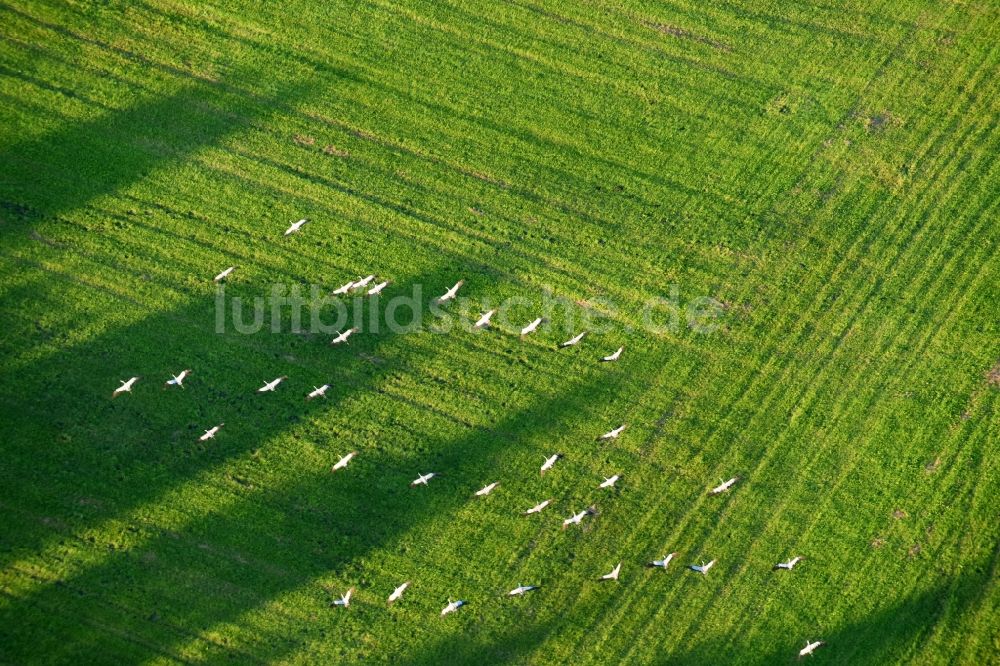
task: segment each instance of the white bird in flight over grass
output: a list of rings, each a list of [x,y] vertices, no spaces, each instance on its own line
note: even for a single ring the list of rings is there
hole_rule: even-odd
[[[353,451],[341,457],[332,467],[330,471],[336,471],[345,468],[353,458],[357,455],[357,451]]]
[[[607,356],[601,358],[601,362],[612,362],[617,361],[620,357],[623,351],[624,347],[619,347],[615,352]]]
[[[619,562],[614,569],[610,572],[600,577],[600,580],[611,580],[618,581],[619,577],[622,564],[623,563]]]
[[[739,481],[740,477],[734,477],[711,489],[709,493],[711,495],[716,495],[724,492],[728,490],[735,484]]]
[[[346,593],[341,597],[333,601],[331,605],[336,606],[349,607],[351,597],[354,591],[354,587],[348,589]]]
[[[799,652],[799,657],[810,655],[818,648],[826,644],[820,640],[811,642],[807,640],[806,644]]]
[[[230,266],[224,270],[214,277],[213,281],[217,283],[225,279],[235,270],[235,266]]]
[[[199,441],[206,441],[213,438],[219,430],[223,427],[224,423],[220,423],[220,424],[211,428],[207,430],[199,437]]]
[[[284,232],[284,236],[287,236],[300,230],[309,220],[308,218],[303,218],[291,224],[288,229]]]
[[[279,384],[283,382],[288,376],[281,376],[269,382],[267,382],[261,387],[257,391],[258,393],[271,392],[275,391]]]
[[[499,482],[492,482],[479,490],[474,494],[477,496],[485,496],[489,494],[498,486]]]
[[[550,504],[552,500],[548,499],[539,503],[531,508],[525,511],[523,515],[528,515],[538,513],[544,509]]]
[[[525,586],[521,585],[508,592],[506,596],[519,596],[531,591],[537,590],[539,586],[531,585]]]
[[[580,524],[583,518],[588,515],[592,515],[596,513],[595,507],[590,507],[578,513],[577,513],[563,521],[563,529],[572,524]]]
[[[520,334],[523,337],[537,330],[538,326],[543,322],[544,318],[539,317],[521,329]]]
[[[804,558],[801,556],[796,556],[785,562],[780,562],[776,564],[773,568],[775,570],[791,570]]]
[[[186,377],[191,373],[191,369],[185,369],[176,375],[172,375],[171,379],[167,380],[165,383],[165,387],[172,386],[178,386],[183,388],[183,382]]]
[[[384,288],[390,284],[390,281],[386,280],[377,284],[373,286],[368,290],[366,295],[370,296],[378,294],[382,292]]]
[[[584,331],[570,339],[560,344],[560,348],[563,348],[577,345],[585,336],[588,331]]]
[[[706,575],[711,568],[715,565],[716,561],[714,559],[707,563],[708,564],[703,563],[700,565],[689,565],[689,569],[695,571],[704,575]]]
[[[432,472],[418,476],[419,477],[409,484],[414,487],[418,485],[427,485],[429,480],[436,476],[436,473]]]
[[[376,275],[370,274],[356,281],[351,285],[351,289],[359,289],[365,287],[374,280],[375,276]]]
[[[354,282],[352,281],[342,285],[333,291],[332,290],[332,295],[340,295],[345,294],[350,291],[354,284]]]
[[[605,478],[603,482],[599,484],[599,488],[609,488],[615,486],[616,482],[621,478],[618,474]]]
[[[467,602],[463,600],[451,601],[449,599],[449,603],[443,608],[441,612],[441,616],[447,615],[456,611],[467,603]]]
[[[625,429],[628,426],[624,424],[612,430],[605,433],[598,438],[601,440],[607,440],[614,439],[618,438]]]
[[[475,323],[473,327],[478,329],[490,326],[490,321],[492,317],[496,312],[495,308],[484,313],[483,313]]]
[[[464,280],[459,280],[456,284],[449,289],[441,296],[436,299],[437,303],[443,303],[447,301],[452,300],[456,297],[458,291],[462,286],[464,284]]]
[[[139,376],[134,376],[127,380],[120,380],[121,385],[113,391],[112,397],[114,398],[123,393],[130,393],[134,385],[140,378]]]
[[[358,328],[349,328],[339,333],[336,337],[331,340],[331,345],[337,345],[342,343],[346,343],[351,335],[357,332]]]
[[[558,460],[563,457],[563,454],[558,453],[553,455],[546,459],[540,469],[540,472],[544,474],[547,470],[551,469]]]
[[[668,554],[660,560],[654,560],[650,562],[647,566],[655,568],[661,568],[666,570],[672,560],[678,553],[674,552]]]
[[[308,400],[312,400],[318,397],[325,397],[325,395],[330,386],[329,384],[325,384],[319,387],[315,387],[312,391],[307,394],[306,399]]]
[[[394,589],[392,593],[389,596],[387,601],[390,605],[397,600],[400,599],[403,593],[407,588],[410,584],[410,582],[406,581]]]

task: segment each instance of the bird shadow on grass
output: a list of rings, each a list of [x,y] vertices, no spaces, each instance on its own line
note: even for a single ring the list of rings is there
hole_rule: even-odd
[[[959,620],[976,609],[996,573],[1000,549],[995,549],[992,557],[967,566],[959,573],[947,577],[929,589],[894,601],[888,601],[867,616],[828,631],[818,629],[809,636],[785,636],[771,642],[772,652],[758,652],[761,644],[742,645],[739,640],[707,640],[680,654],[671,654],[664,659],[664,663],[676,664],[733,663],[772,664],[796,663],[798,653],[808,640],[822,640],[826,644],[800,663],[818,663],[869,664],[906,663],[919,658],[921,648],[941,623],[955,627]]]

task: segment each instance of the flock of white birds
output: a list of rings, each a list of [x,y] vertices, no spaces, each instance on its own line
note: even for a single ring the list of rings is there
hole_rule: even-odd
[[[377,295],[391,282],[387,280],[370,286],[376,275],[368,275],[358,280],[347,282],[333,291],[333,295],[346,295],[364,290],[365,295]],[[591,506],[562,520],[562,528],[580,524],[586,517],[596,515],[596,508]],[[435,300],[439,305],[455,299],[464,282],[460,280]],[[112,394],[113,398],[125,393],[130,393],[141,377],[135,376],[123,381]],[[184,381],[191,373],[191,369],[184,369],[166,381],[164,387],[183,387]],[[710,489],[708,495],[716,495],[729,491],[741,478],[733,477]],[[258,393],[274,392],[288,377],[280,376],[257,388]],[[677,553],[675,552],[648,563],[646,566],[666,570]],[[355,588],[351,587],[340,597],[332,601],[330,606],[349,607]],[[332,471],[344,470],[359,452],[353,451],[341,457],[332,467]],[[706,575],[718,560],[687,565],[689,570]],[[489,310],[481,315],[472,326],[477,329],[487,328],[496,310]],[[507,592],[505,596],[519,596],[538,589],[540,585],[520,585]],[[441,611],[442,616],[455,612],[469,602],[462,600],[450,600]],[[359,329],[350,328],[338,333],[331,341],[332,346],[344,343]],[[417,476],[411,483],[411,487],[426,486],[438,473],[428,472]],[[524,337],[536,331],[545,320],[541,317],[533,320],[520,330],[520,335]],[[617,439],[628,426],[623,424],[597,437],[602,441]],[[408,580],[395,588],[386,601],[391,604],[400,599],[410,584]],[[774,570],[792,570],[804,557],[796,556],[788,560],[774,565]],[[540,468],[541,475],[551,469],[564,455],[557,453],[545,459]],[[619,562],[611,571],[598,577],[602,581],[618,581],[623,563]],[[552,499],[546,499],[524,511],[524,516],[540,513],[551,504]],[[204,431],[198,440],[203,442],[214,438],[225,423],[220,423]],[[315,388],[306,395],[307,400],[324,397],[331,385],[325,384]],[[811,655],[824,641],[807,641],[798,656]],[[618,473],[606,478],[597,486],[601,489],[613,488],[622,477]],[[494,491],[501,482],[494,481],[475,492],[473,496],[484,497]],[[564,348],[579,344],[588,332],[583,331],[558,346]],[[284,237],[297,232],[310,220],[304,218],[294,223],[284,232]],[[625,347],[619,347],[616,351],[599,359],[603,362],[616,362],[621,356]],[[236,267],[231,265],[214,277],[214,282],[221,282],[230,276]]]

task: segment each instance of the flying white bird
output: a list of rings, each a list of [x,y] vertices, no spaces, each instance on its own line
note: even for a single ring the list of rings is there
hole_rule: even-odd
[[[346,294],[353,286],[355,282],[351,281],[342,285],[332,292],[332,295],[339,295]]]
[[[423,475],[417,476],[419,477],[409,484],[414,487],[418,485],[427,485],[429,480],[436,476],[436,473],[431,472]]]
[[[732,487],[741,477],[734,477],[726,481],[715,487],[708,493],[711,495],[716,495],[726,491]]]
[[[531,591],[537,590],[539,586],[531,585],[525,586],[521,585],[508,592],[506,596],[519,596]]]
[[[286,376],[282,376],[270,381],[272,382],[267,382],[261,387],[257,391],[258,393],[273,392],[281,382],[288,378]]]
[[[614,486],[616,482],[620,479],[620,475],[616,475],[603,479],[605,480],[598,486],[601,488],[609,488]]]
[[[600,580],[618,580],[622,564],[620,561],[615,568],[610,572],[600,577]]]
[[[490,326],[490,321],[492,317],[497,311],[494,309],[483,313],[475,323],[473,328],[482,328]]]
[[[352,459],[353,457],[357,455],[357,451],[353,451],[341,457],[332,467],[330,471],[336,471],[345,468]]]
[[[654,560],[646,566],[657,568],[661,568],[666,570],[672,559],[678,554],[675,552],[667,554],[664,558],[658,560]]]
[[[560,344],[560,348],[563,348],[576,345],[582,340],[587,333],[586,331],[580,333],[574,337]]]
[[[437,303],[442,303],[455,298],[458,291],[464,283],[464,280],[459,280],[455,285],[446,291],[443,295],[436,299]]]
[[[213,438],[219,430],[223,427],[224,423],[220,423],[220,424],[209,429],[204,432],[204,434],[199,437],[199,441],[206,441]]]
[[[373,275],[369,275],[351,284],[351,289],[359,289],[364,287],[374,280],[375,276]]]
[[[127,380],[120,380],[121,384],[118,388],[113,391],[112,398],[116,397],[122,393],[128,392],[130,393],[134,385],[140,378],[139,376],[134,376]]]
[[[489,494],[497,487],[499,482],[494,482],[484,486],[481,490],[476,491],[475,496],[485,496]]]
[[[812,642],[807,641],[806,645],[799,652],[799,657],[810,655],[819,647],[825,645],[825,642],[820,640]]]
[[[225,279],[235,270],[235,266],[230,266],[224,270],[214,277],[213,282],[219,282]]]
[[[336,606],[348,607],[350,604],[350,600],[352,595],[354,591],[354,587],[348,589],[344,595],[338,599],[334,600],[331,605]]]
[[[359,329],[355,328],[349,328],[339,333],[336,337],[331,340],[331,345],[335,345],[347,342],[349,337]]]
[[[373,286],[368,290],[366,295],[370,296],[379,294],[384,288],[390,284],[390,281],[386,280],[377,284]]]
[[[186,369],[175,375],[173,375],[170,379],[165,382],[165,387],[170,386],[178,386],[183,388],[183,382],[186,377],[191,373],[191,369]]]
[[[785,562],[780,562],[776,564],[773,568],[775,570],[792,570],[798,562],[804,558],[801,556],[796,556]]]
[[[558,453],[553,455],[546,459],[540,469],[541,473],[543,473],[548,470],[551,469],[558,460],[564,456]]]
[[[318,397],[325,397],[326,391],[330,388],[330,384],[325,384],[319,387],[315,387],[312,391],[307,394],[306,399],[310,400],[314,399]]]
[[[543,321],[543,318],[539,317],[521,329],[520,334],[522,337],[534,332]]]
[[[545,508],[550,504],[552,500],[545,500],[524,512],[525,515],[528,515],[541,512]]]
[[[580,524],[583,518],[588,515],[592,515],[597,512],[593,506],[588,508],[568,518],[563,520],[563,529],[572,524]]]
[[[298,231],[309,221],[308,218],[303,218],[291,224],[289,228],[284,232],[284,236],[287,236]]]
[[[716,560],[712,560],[706,564],[704,562],[700,565],[689,565],[689,569],[700,573],[704,575],[716,564]]]
[[[406,590],[410,583],[411,582],[407,581],[395,588],[393,592],[389,595],[388,599],[388,603],[391,604],[400,598],[405,590]]]
[[[628,427],[624,424],[606,433],[605,433],[598,438],[601,440],[606,440],[615,439]]]
[[[623,351],[624,347],[619,347],[615,352],[607,356],[601,358],[601,362],[612,362],[617,361],[620,357]]]
[[[463,600],[459,600],[453,602],[449,600],[449,603],[443,608],[441,612],[441,616],[457,611],[460,607],[464,606],[467,602]]]

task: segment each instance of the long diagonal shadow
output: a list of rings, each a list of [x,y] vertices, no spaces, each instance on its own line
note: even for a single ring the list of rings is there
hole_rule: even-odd
[[[4,613],[9,621],[32,608],[57,615],[76,612],[100,625],[116,622],[145,645],[164,647],[206,641],[205,650],[231,654],[233,649],[207,641],[201,632],[263,606],[271,599],[347,567],[374,550],[389,546],[427,521],[459,507],[482,479],[493,474],[503,455],[523,436],[551,428],[560,414],[584,412],[602,392],[600,376],[595,370],[553,399],[542,399],[493,425],[459,437],[429,442],[421,451],[396,455],[370,450],[346,472],[331,477],[328,467],[262,490],[242,494],[231,506],[203,512],[178,531],[151,529],[139,548],[112,551],[102,560],[53,584],[48,580],[26,594],[10,598]],[[103,466],[82,454],[71,460],[61,459],[66,453],[48,454],[45,467],[95,468],[95,478],[83,492],[95,492],[108,485],[114,498],[112,514],[157,499],[172,486],[195,475],[204,466],[252,449],[296,420],[302,410],[301,395],[294,396],[294,404],[272,404],[266,411],[247,392],[246,369],[227,377],[227,366],[238,366],[244,355],[220,340],[212,351],[226,356],[204,380],[220,398],[234,423],[247,422],[223,449],[213,453],[180,441],[165,450],[157,446],[108,447],[105,456],[115,452],[115,464]],[[137,344],[136,353],[171,341],[155,320],[144,323],[140,331],[126,329],[92,347]],[[63,635],[57,648],[70,655],[102,647],[102,631]],[[301,643],[284,635],[268,637],[258,645],[270,660],[297,649]],[[372,378],[350,368],[328,410],[350,393],[365,390]],[[448,472],[429,492],[412,491],[407,485],[419,468]],[[97,442],[120,431],[121,424],[110,412],[90,439]],[[363,351],[377,355],[384,346],[403,343],[404,335],[369,341]],[[135,599],[138,592],[143,607],[118,608],[114,599]],[[138,556],[136,551],[157,554],[154,562]],[[198,548],[200,539],[211,539],[211,549]],[[91,349],[94,364],[107,362]],[[11,654],[15,661],[27,660],[29,654]],[[18,552],[24,552],[23,539],[15,539]],[[50,371],[67,359],[52,359]],[[150,424],[162,432],[167,422]],[[15,643],[19,648],[32,645],[24,640]],[[191,429],[184,440],[198,433]]]
[[[684,652],[670,654],[665,662],[680,664],[699,664],[737,661],[742,663],[769,664],[796,663],[796,655],[806,640],[823,640],[826,644],[815,655],[818,663],[880,664],[909,662],[919,656],[921,648],[939,623],[946,622],[954,626],[969,613],[977,610],[990,584],[996,578],[1000,549],[995,547],[992,556],[964,568],[961,572],[945,577],[931,588],[893,603],[885,603],[875,612],[825,632],[818,630],[813,636],[783,637],[770,653],[755,653],[752,647],[738,642],[729,646],[727,638],[706,640]],[[782,633],[776,628],[770,635],[778,637]]]
[[[212,299],[208,297],[107,333],[90,342],[29,364],[14,375],[3,369],[0,403],[10,428],[0,500],[14,512],[28,505],[65,513],[48,489],[71,477],[70,470],[88,470],[74,481],[76,495],[91,503],[83,513],[97,521],[150,499],[170,485],[163,480],[188,478],[216,454],[195,455],[180,443],[189,440],[192,430],[216,419],[238,422],[254,408],[235,399],[246,390],[239,385],[240,369],[266,368],[263,359],[276,353],[272,345],[233,345],[234,339],[212,334]],[[100,196],[120,191],[155,170],[188,158],[192,153],[250,125],[305,96],[311,84],[290,79],[270,96],[249,95],[224,83],[199,79],[177,73],[180,87],[170,95],[143,100],[128,109],[106,113],[90,121],[73,123],[44,135],[0,148],[0,159],[6,166],[0,179],[0,200],[14,229],[81,208]],[[153,377],[178,370],[149,366],[166,358],[202,366],[214,392],[199,404],[184,403],[184,409],[146,400],[147,413],[139,416],[126,405],[108,403],[104,388],[109,377],[130,368],[149,368]],[[23,519],[16,529],[3,530],[1,560],[39,547],[46,537]],[[248,444],[262,440],[281,426],[270,422]],[[204,322],[206,326],[191,331],[190,321]],[[350,376],[349,385],[364,381],[362,376]],[[252,73],[236,71],[234,81]],[[7,300],[3,306],[15,308],[18,303]],[[258,352],[256,363],[245,357]],[[151,349],[161,354],[150,359]]]
[[[229,321],[226,334],[215,333],[217,301],[206,294],[205,299],[142,319],[78,345],[31,361],[14,373],[0,370],[0,407],[7,416],[4,466],[0,470],[0,503],[8,529],[0,530],[0,565],[37,552],[60,531],[83,531],[161,498],[204,471],[255,450],[278,433],[333,410],[348,399],[371,390],[378,376],[408,369],[399,362],[377,365],[367,361],[404,346],[406,336],[359,334],[346,347],[332,348],[325,344],[330,336],[281,334],[240,335]],[[143,375],[133,394],[112,401],[109,396],[123,373]],[[263,399],[255,392],[262,382],[283,374],[293,377],[286,390]],[[195,369],[183,390],[161,391],[161,382],[184,367]],[[332,384],[325,400],[304,404],[304,393],[323,382]],[[451,270],[425,275],[424,285],[436,289],[453,278]],[[203,430],[220,423],[226,424],[215,440],[203,445],[197,441]],[[329,313],[322,320],[329,325],[333,318]]]
[[[266,98],[251,97],[228,91],[225,85],[189,78],[172,94],[142,101],[127,109],[106,113],[91,121],[75,123],[39,137],[0,148],[0,163],[5,164],[0,181],[0,201],[7,206],[33,211],[35,215],[58,215],[82,206],[99,196],[115,192],[146,176],[159,167],[183,160],[198,149],[215,144],[223,137],[251,124],[273,111],[273,105],[289,106],[308,92],[309,84],[290,81],[273,95]],[[235,73],[237,81],[248,73]]]
[[[1,368],[0,405],[11,433],[6,442],[0,499],[14,514],[5,519],[0,562],[37,548],[49,537],[38,531],[38,521],[16,519],[16,512],[30,505],[56,525],[64,514],[80,514],[61,506],[53,489],[71,483],[76,496],[90,502],[81,513],[98,521],[153,498],[178,479],[188,478],[218,454],[209,450],[198,456],[185,445],[194,429],[216,419],[237,424],[256,408],[235,398],[246,391],[237,379],[247,370],[264,377],[279,365],[265,361],[279,353],[273,345],[233,344],[235,338],[213,335],[212,298],[207,297],[114,330],[83,345],[28,364],[15,374]],[[39,137],[1,147],[0,203],[13,230],[87,205],[96,198],[121,190],[159,168],[173,164],[274,112],[271,104],[290,105],[306,95],[311,85],[290,79],[269,97],[247,95],[225,84],[181,76],[178,90],[167,96],[143,100],[129,108],[68,125]],[[213,391],[198,403],[145,401],[144,406],[108,403],[105,388],[108,381],[130,368],[148,369],[152,379],[180,368],[155,367],[168,358],[187,364],[200,364]],[[246,442],[249,447],[276,431],[280,424],[271,422]],[[348,385],[362,383],[364,375],[347,375]],[[64,334],[41,331],[51,344]],[[20,303],[5,299],[4,308],[18,308]],[[252,73],[238,70],[232,75],[237,80]],[[21,351],[35,339],[17,343]],[[12,243],[16,234],[7,233],[5,243]],[[73,470],[88,470],[86,475],[74,476]],[[206,324],[192,330],[191,321]],[[324,373],[310,373],[318,380]]]

